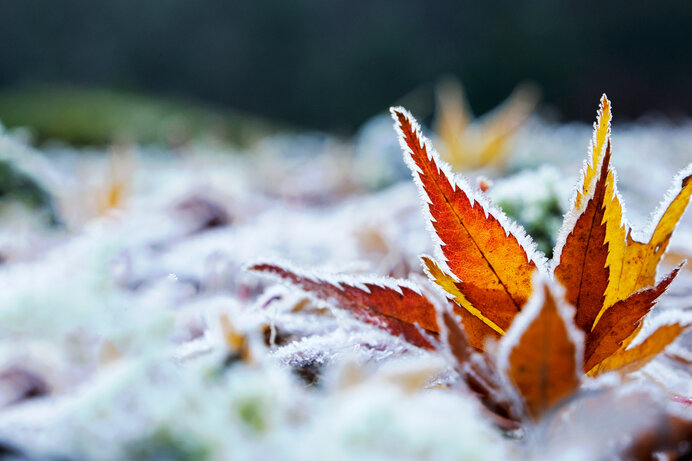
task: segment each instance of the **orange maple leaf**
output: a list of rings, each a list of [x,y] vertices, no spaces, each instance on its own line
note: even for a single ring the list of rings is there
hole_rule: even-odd
[[[405,158],[414,175],[414,179],[427,198],[429,221],[439,241],[445,264],[457,282],[458,289],[472,306],[493,306],[493,309],[485,309],[481,312],[491,328],[502,333],[508,329],[514,317],[521,309],[531,294],[531,279],[537,265],[530,255],[534,254],[533,248],[527,249],[520,242],[524,242],[531,248],[530,239],[517,228],[511,229],[502,224],[509,221],[499,210],[491,209],[483,198],[473,192],[472,188],[462,181],[453,179],[448,167],[428,145],[428,141],[420,135],[420,128],[407,111],[395,107],[392,112],[405,154]]]

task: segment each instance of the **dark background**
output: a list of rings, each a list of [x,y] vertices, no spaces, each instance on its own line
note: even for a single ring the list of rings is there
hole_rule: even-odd
[[[692,0],[634,0],[626,2],[533,0],[529,1],[295,0],[237,1],[215,0],[0,0],[0,89],[39,84],[67,84],[106,87],[208,102],[219,107],[229,107],[302,126],[350,132],[366,119],[411,92],[426,94],[441,75],[454,74],[463,81],[475,112],[482,113],[504,99],[518,82],[529,80],[539,84],[545,104],[553,106],[564,119],[591,121],[601,92],[609,93],[621,121],[654,111],[674,118],[692,113]]]

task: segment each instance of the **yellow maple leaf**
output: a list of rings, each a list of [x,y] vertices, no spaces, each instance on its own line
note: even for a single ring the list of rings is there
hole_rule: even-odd
[[[435,128],[436,137],[440,144],[442,158],[459,170],[479,168],[485,166],[499,167],[503,165],[509,152],[509,146],[514,135],[524,124],[535,108],[538,98],[535,88],[525,85],[516,89],[504,103],[481,119],[474,120],[462,87],[458,80],[448,79],[441,82],[437,87],[437,108]]]

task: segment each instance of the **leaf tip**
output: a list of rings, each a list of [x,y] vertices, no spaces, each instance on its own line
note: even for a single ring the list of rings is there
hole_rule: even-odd
[[[605,92],[601,94],[600,103],[600,107],[601,111],[605,111],[610,112],[611,103],[607,96]]]
[[[389,110],[391,115],[395,122],[399,124],[403,123],[407,119],[411,118],[410,112],[401,106],[393,106],[389,108]]]

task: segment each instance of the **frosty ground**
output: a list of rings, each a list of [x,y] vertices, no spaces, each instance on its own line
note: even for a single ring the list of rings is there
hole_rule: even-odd
[[[327,272],[370,273],[414,280],[423,274],[418,255],[433,252],[414,187],[388,116],[372,119],[351,141],[340,140],[319,133],[271,135],[245,148],[229,148],[207,139],[175,147],[119,145],[106,149],[78,149],[56,144],[32,149],[22,132],[4,132],[0,138],[0,160],[33,180],[47,195],[38,205],[19,200],[5,201],[0,229],[0,441],[30,459],[116,460],[121,459],[345,459],[511,459],[521,455],[533,459],[593,459],[607,451],[617,432],[605,436],[588,414],[561,432],[538,431],[532,440],[496,429],[469,395],[446,388],[450,373],[443,361],[289,288],[244,271],[256,259],[288,261],[293,265]],[[590,125],[553,125],[535,118],[519,133],[503,168],[463,172],[472,183],[479,177],[490,178],[489,196],[529,228],[555,236],[592,136]],[[692,159],[692,122],[679,125],[614,125],[613,140],[620,189],[628,205],[627,218],[643,228],[676,173]],[[684,396],[692,396],[692,371],[675,365],[671,355],[691,361],[692,336],[688,333],[637,376]],[[685,268],[654,312],[663,316],[668,308],[692,306],[692,272]],[[692,214],[682,219],[671,244],[669,265],[692,254]],[[636,418],[622,418],[607,423],[624,433],[636,429]],[[242,352],[233,339],[240,335],[248,342]]]

